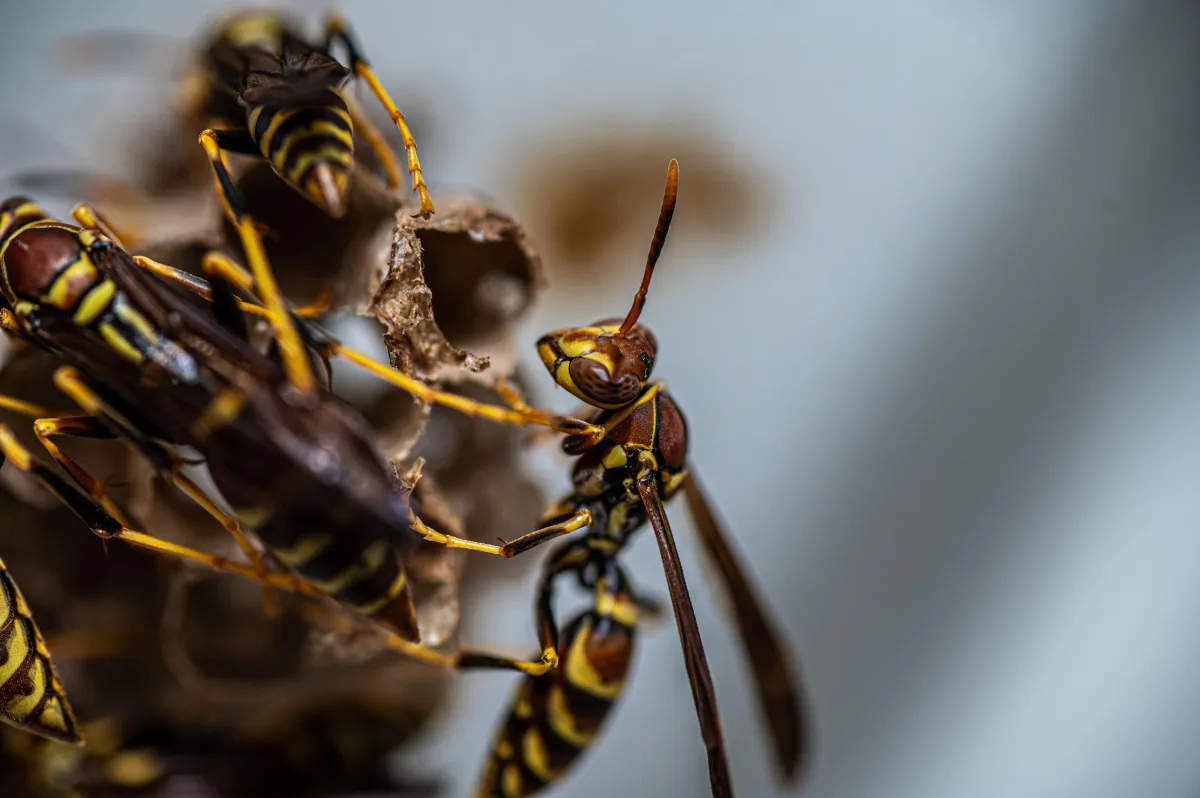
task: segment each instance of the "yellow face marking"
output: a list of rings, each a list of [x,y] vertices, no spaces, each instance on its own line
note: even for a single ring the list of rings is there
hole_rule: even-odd
[[[327,548],[333,541],[332,535],[312,534],[304,537],[294,546],[290,548],[273,548],[272,553],[279,559],[287,565],[294,568],[307,563]]]
[[[306,153],[300,156],[285,177],[294,182],[298,180],[314,162],[323,161],[334,161],[348,167],[353,164],[353,153],[335,145],[327,145],[315,151]]]
[[[524,795],[522,774],[519,765],[512,763],[503,768],[501,782],[501,788],[505,798],[520,798]]]
[[[522,738],[522,753],[525,764],[540,780],[548,782],[554,779],[555,773],[551,766],[549,755],[539,730],[535,727],[529,727]]]
[[[512,759],[514,754],[514,750],[511,744],[506,739],[502,738],[497,741],[495,748],[496,756],[504,760]]]
[[[577,727],[575,723],[575,719],[566,702],[565,695],[560,686],[556,684],[550,688],[547,704],[547,718],[550,727],[558,737],[578,748],[585,748],[592,740],[594,735]]]
[[[596,328],[583,328],[563,334],[557,341],[560,352],[567,358],[574,358],[583,357],[595,351],[595,334],[600,331]]]
[[[41,702],[46,690],[47,678],[44,662],[41,658],[35,657],[31,662],[27,674],[33,688],[28,695],[19,696],[8,703],[7,710],[8,715],[26,723],[32,720],[31,715]]]
[[[620,694],[624,686],[621,680],[608,682],[594,669],[587,657],[586,644],[592,628],[590,623],[584,623],[572,643],[565,670],[565,676],[572,685],[596,697],[614,701]]]
[[[26,659],[30,652],[30,647],[26,629],[27,623],[16,622],[12,625],[9,637],[5,642],[6,658],[4,662],[0,664],[0,685],[7,683],[24,664]]]
[[[522,697],[517,703],[514,709],[514,714],[519,718],[527,720],[533,717],[533,706],[527,698]]]
[[[348,150],[353,152],[353,135],[349,130],[328,120],[319,120],[308,126],[291,131],[284,140],[272,157],[271,162],[276,171],[282,170],[286,165],[288,153],[300,141],[322,135],[331,135],[343,142]]]
[[[375,572],[383,563],[390,550],[390,543],[385,540],[378,540],[367,548],[360,557],[359,561],[354,563],[328,581],[311,580],[312,584],[322,591],[331,594],[335,594],[344,588],[359,581]]]
[[[626,524],[630,507],[628,503],[623,502],[613,507],[609,514],[607,529],[609,535],[616,537]]]
[[[110,324],[101,324],[99,330],[105,342],[122,356],[135,363],[141,363],[144,359],[143,353],[135,347],[114,327]]]
[[[93,288],[83,297],[73,317],[73,322],[78,325],[85,326],[90,324],[108,309],[116,292],[116,285],[110,280],[105,280]]]
[[[212,432],[222,428],[236,419],[246,405],[246,394],[238,388],[232,386],[221,390],[204,411],[201,416],[193,426],[193,431],[197,437],[203,438]]]

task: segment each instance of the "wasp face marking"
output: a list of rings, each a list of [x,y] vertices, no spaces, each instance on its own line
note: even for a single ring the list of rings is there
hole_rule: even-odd
[[[538,343],[539,356],[557,383],[590,405],[606,409],[619,408],[633,401],[643,390],[651,374],[657,351],[657,340],[647,328],[637,324],[625,334],[620,333],[620,320],[606,319],[590,327],[559,330],[544,336]]]

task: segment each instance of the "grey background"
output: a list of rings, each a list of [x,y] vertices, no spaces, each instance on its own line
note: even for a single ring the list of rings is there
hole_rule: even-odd
[[[437,138],[421,147],[434,186],[478,186],[514,209],[510,155],[529,131],[608,113],[629,124],[700,111],[720,136],[769,167],[777,186],[769,225],[752,239],[721,247],[699,236],[673,235],[645,313],[661,342],[659,370],[690,415],[696,462],[802,656],[818,723],[818,757],[804,794],[815,797],[1028,798],[1194,796],[1200,788],[1200,541],[1200,356],[1200,158],[1200,6],[1127,0],[728,3],[343,2],[377,68],[403,104],[407,85],[437,107]],[[83,164],[101,147],[75,138],[108,99],[132,108],[162,99],[137,78],[60,82],[37,67],[58,35],[102,24],[177,33],[195,30],[220,2],[6,3],[0,23],[0,107],[66,139]],[[647,636],[625,705],[561,796],[698,796],[706,793],[705,768],[676,639],[669,624]],[[698,577],[693,580],[741,796],[777,795],[735,643]],[[464,676],[452,713],[408,759],[423,770],[450,772],[452,795],[466,794],[508,695],[508,676]],[[560,281],[521,331],[528,355],[539,331],[624,311],[644,249],[642,238],[623,251],[623,279],[579,297]],[[474,611],[467,633],[477,641],[526,641],[532,571]],[[654,543],[643,539],[629,555],[639,581],[661,586]],[[5,172],[62,155],[21,142],[3,149]],[[687,565],[695,565],[690,526],[682,509],[672,513]],[[562,488],[559,463],[541,463],[550,489]],[[687,204],[688,163],[682,163],[681,209]]]

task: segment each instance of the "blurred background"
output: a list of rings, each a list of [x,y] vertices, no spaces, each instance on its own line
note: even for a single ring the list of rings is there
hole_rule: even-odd
[[[341,2],[375,68],[413,124],[431,188],[483,191],[524,223],[546,260],[550,288],[520,331],[538,402],[574,406],[539,370],[531,345],[542,331],[625,312],[643,264],[669,157],[681,159],[679,211],[643,320],[660,338],[658,369],[691,420],[694,461],[797,650],[813,701],[817,749],[811,776],[796,795],[925,798],[1191,796],[1200,788],[1200,489],[1200,312],[1200,5],[1113,0],[873,3],[870,10],[828,0],[775,3],[603,3]],[[164,113],[171,69],[64,80],[50,65],[60,36],[100,28],[138,29],[183,38],[199,33],[224,3],[100,2],[5,3],[0,30],[0,103],[9,131],[0,142],[0,172],[71,163],[118,173],[139,154],[121,150],[122,124]],[[675,632],[669,622],[646,634],[629,691],[602,740],[556,795],[700,796],[707,793],[706,769]],[[713,669],[740,796],[779,796],[737,644],[701,579],[690,524],[681,505],[672,512]],[[476,776],[515,679],[500,673],[461,677],[451,711],[407,758],[464,795]],[[529,640],[535,571],[529,565],[469,605],[465,638],[481,643]],[[665,595],[656,548],[647,533],[627,557],[635,579]],[[547,452],[530,460],[551,494],[566,487],[564,462]],[[297,4],[317,24],[322,5]]]

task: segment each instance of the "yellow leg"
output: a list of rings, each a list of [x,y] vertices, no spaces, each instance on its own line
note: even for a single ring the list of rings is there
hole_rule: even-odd
[[[255,290],[268,312],[267,317],[273,328],[280,353],[289,381],[295,389],[303,393],[311,393],[316,390],[317,382],[302,339],[293,324],[284,299],[268,263],[260,235],[251,218],[246,214],[241,197],[230,175],[214,131],[206,130],[200,134],[200,142],[209,158],[218,192],[225,211],[238,232],[254,282]]]
[[[384,137],[364,113],[355,100],[346,93],[343,97],[349,111],[355,130],[360,133],[374,152],[385,172],[388,188],[397,189],[400,185],[400,173],[399,166],[394,154]]]
[[[61,463],[83,489],[125,528],[132,525],[103,495],[102,488],[96,485],[98,481],[64,454],[48,438],[55,434],[85,434],[98,426],[94,418],[44,419],[35,423],[35,432],[43,445]],[[258,575],[264,582],[269,572],[260,552],[245,535],[237,521],[225,512],[197,485],[181,472],[182,461],[169,451],[161,450],[170,464],[169,477],[176,486],[217,521],[231,535]],[[118,426],[124,425],[115,416],[105,402],[69,368],[61,368],[53,375],[56,386],[94,417],[112,418]],[[268,613],[274,615],[278,608],[275,596],[264,587],[264,606]]]
[[[265,585],[285,590],[294,590],[297,582],[289,575],[269,573],[262,577],[254,567],[233,562],[225,558],[160,539],[129,528],[113,517],[79,490],[34,458],[16,439],[8,425],[0,424],[0,453],[18,469],[31,474],[77,514],[95,534],[103,539],[118,539],[138,547],[205,565],[215,570],[238,574]],[[319,595],[315,589],[302,584],[303,592]]]
[[[9,310],[5,308],[0,308],[0,328],[8,331],[18,336],[22,336],[22,328],[13,313]]]
[[[212,290],[206,281],[188,273],[144,256],[136,255],[132,257],[139,267],[184,288],[205,299],[212,300]],[[252,293],[253,277],[234,261],[221,253],[211,252],[206,255],[204,266],[207,273],[218,272],[236,286],[250,286],[246,289]],[[303,318],[314,318],[326,312],[332,304],[333,294],[324,288],[311,304],[293,308],[292,313]],[[262,318],[269,318],[269,311],[260,305],[238,299],[239,308],[243,311]]]
[[[98,504],[124,526],[130,526],[131,522],[119,507],[106,496],[107,483],[92,476],[54,443],[51,438],[58,435],[82,437],[94,437],[95,433],[104,429],[95,418],[88,416],[75,416],[71,417],[44,417],[36,420],[33,427],[35,435],[43,447],[63,468],[87,494],[89,499]]]
[[[422,382],[384,365],[363,354],[339,344],[332,344],[329,351],[346,359],[358,366],[403,390],[421,401],[446,406],[466,415],[484,418],[492,421],[522,426],[531,424],[549,427],[560,433],[586,436],[597,442],[605,436],[604,427],[573,418],[533,409],[518,410],[483,403],[455,394],[436,390]]]
[[[385,108],[400,131],[407,156],[408,170],[412,176],[412,188],[417,193],[420,203],[419,215],[427,218],[434,213],[435,209],[427,190],[417,154],[417,145],[402,113],[398,108],[371,68],[363,58],[348,30],[345,22],[339,15],[333,15],[329,18],[328,29],[331,38],[340,38],[349,50],[351,67],[355,74],[366,82],[371,91]]]
[[[72,211],[72,215],[80,227],[101,233],[120,247],[127,248],[123,241],[128,241],[135,246],[137,242],[134,236],[128,235],[123,236],[117,233],[114,227],[106,220],[90,204],[78,204]]]
[[[5,395],[0,395],[0,409],[35,418],[50,416],[55,414],[51,411],[44,407]]]
[[[509,558],[529,550],[545,542],[588,526],[593,522],[590,511],[582,507],[567,520],[528,533],[502,545],[486,544],[441,533],[429,527],[413,512],[409,512],[411,528],[427,541],[451,548],[456,548],[503,556]]]

